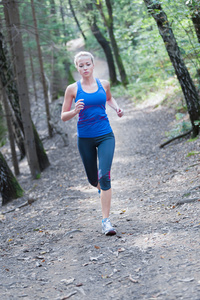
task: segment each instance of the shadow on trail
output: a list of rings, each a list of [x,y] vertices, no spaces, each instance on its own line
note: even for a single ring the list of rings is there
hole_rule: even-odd
[[[174,207],[175,200],[188,196],[199,196],[199,166],[189,167],[196,163],[196,156],[186,157],[188,153],[198,146],[198,142],[173,144],[161,150],[159,146],[174,117],[164,108],[160,107],[153,109],[149,107],[139,110],[128,100],[117,99],[126,112],[122,119],[118,119],[113,111],[107,109],[116,139],[116,149],[111,173],[113,192],[111,219],[118,232],[116,236],[108,237],[101,234],[101,209],[99,196],[95,188],[89,186],[78,152],[76,142],[76,119],[70,122],[65,126],[69,139],[69,147],[57,147],[56,140],[45,141],[51,165],[43,174],[39,181],[33,181],[24,174],[20,179],[36,200],[32,204],[5,214],[1,224],[1,241],[0,264],[1,268],[0,283],[2,299],[18,299],[22,297],[29,300],[34,299],[108,299],[129,300],[152,299],[189,299],[199,299],[199,261],[198,257],[199,247],[199,201]]]

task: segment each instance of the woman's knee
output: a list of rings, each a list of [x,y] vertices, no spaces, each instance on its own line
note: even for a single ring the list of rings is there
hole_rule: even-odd
[[[108,173],[102,176],[99,180],[100,186],[102,190],[107,190],[111,188],[110,172],[108,172]]]
[[[98,186],[98,180],[95,180],[88,178],[89,183],[93,186],[96,187]]]

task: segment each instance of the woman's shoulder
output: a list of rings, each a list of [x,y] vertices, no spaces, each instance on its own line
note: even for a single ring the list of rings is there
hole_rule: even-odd
[[[103,87],[106,91],[109,89],[110,89],[110,84],[108,80],[103,79],[99,79]]]
[[[75,82],[69,85],[68,86],[67,88],[71,90],[75,89],[76,87],[77,89],[77,82]]]
[[[72,94],[76,93],[77,89],[77,82],[75,82],[67,86],[66,90],[67,92]]]

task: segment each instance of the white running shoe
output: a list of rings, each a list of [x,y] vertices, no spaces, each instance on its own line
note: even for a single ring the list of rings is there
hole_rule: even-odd
[[[109,219],[110,218],[106,218],[102,220],[102,233],[106,235],[114,235],[116,234],[116,230],[113,228]]]

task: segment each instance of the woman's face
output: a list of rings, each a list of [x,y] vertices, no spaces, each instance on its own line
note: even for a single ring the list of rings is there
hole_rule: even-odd
[[[79,73],[82,77],[88,77],[93,74],[94,66],[94,65],[92,61],[90,56],[80,56],[77,61],[77,69]]]

